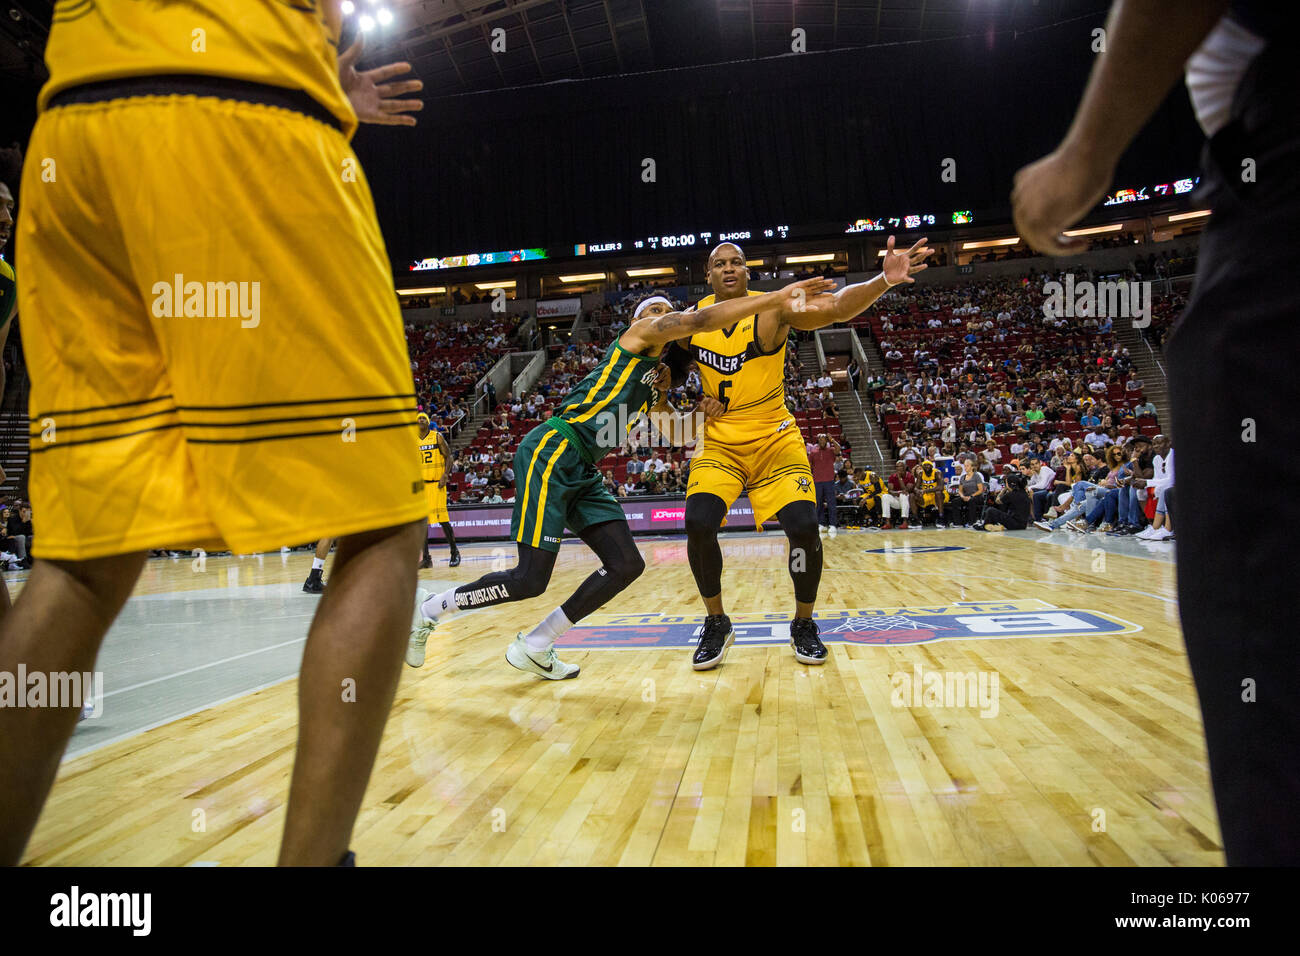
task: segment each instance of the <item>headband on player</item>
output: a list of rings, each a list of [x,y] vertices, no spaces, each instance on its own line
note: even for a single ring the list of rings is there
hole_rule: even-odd
[[[668,306],[671,310],[676,310],[671,301],[665,297],[661,296],[652,296],[639,303],[635,310],[633,318],[638,319],[648,306],[657,303],[663,303]]]
[[[421,412],[417,416],[417,421],[421,421],[425,423],[430,423],[430,417],[426,414]]]

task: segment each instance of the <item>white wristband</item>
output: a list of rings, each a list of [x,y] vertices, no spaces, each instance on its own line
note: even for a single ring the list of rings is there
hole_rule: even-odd
[[[901,284],[901,279],[899,283],[890,283],[886,275],[883,271],[879,275],[885,282],[887,288],[892,288],[894,285]]]

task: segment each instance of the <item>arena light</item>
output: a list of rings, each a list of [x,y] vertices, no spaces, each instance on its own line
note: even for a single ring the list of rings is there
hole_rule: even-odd
[[[516,280],[501,280],[497,281],[476,283],[475,288],[482,290],[491,290],[499,288],[515,288],[516,284]]]
[[[1172,214],[1167,218],[1170,223],[1209,216],[1211,212],[1210,210],[1200,210],[1178,214]]]
[[[785,263],[790,264],[825,262],[834,261],[836,254],[831,253],[827,254],[792,255],[784,257]]]
[[[374,28],[375,24],[375,20],[370,15],[362,15],[358,21],[358,28],[363,32],[367,32]]]
[[[343,0],[341,7],[342,14],[346,16],[352,14],[355,10],[355,6],[352,0]]]
[[[605,278],[605,273],[589,273],[566,276],[559,276],[559,281],[567,283],[578,283],[602,280]]]
[[[430,294],[444,294],[447,290],[445,286],[439,286],[435,287],[414,288],[406,289],[397,289],[397,294],[400,296]]]
[[[763,258],[759,258],[746,260],[745,266],[749,267],[756,267],[765,265],[767,261]]]
[[[631,278],[635,278],[666,275],[672,275],[676,273],[676,269],[671,267],[659,267],[655,268],[627,269],[625,274]]]
[[[389,10],[385,8],[382,8],[377,11],[376,17],[379,23],[386,26],[392,22],[393,16]]]
[[[1010,246],[1018,244],[1021,240],[1019,236],[993,240],[974,241],[962,243],[962,250],[967,250],[1005,246]]]
[[[1076,237],[1093,235],[1105,233],[1118,232],[1123,228],[1123,223],[1118,223],[1105,226],[1094,227],[1065,231],[1063,234],[1069,237]]]

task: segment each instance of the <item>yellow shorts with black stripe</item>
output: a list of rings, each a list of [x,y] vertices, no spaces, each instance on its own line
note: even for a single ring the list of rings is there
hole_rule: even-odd
[[[761,531],[764,522],[772,518],[787,504],[797,501],[816,502],[811,469],[802,435],[796,423],[790,418],[789,424],[774,433],[743,443],[722,444],[709,440],[707,432],[691,462],[687,496],[703,493],[713,494],[722,499],[729,508],[743,492],[747,494],[753,510],[756,527]]]
[[[54,559],[86,559],[159,547],[202,547],[243,553],[413,522],[428,514],[419,464],[411,449],[416,429],[414,391],[398,305],[368,186],[346,138],[334,128],[291,110],[210,97],[155,96],[56,106],[39,116],[29,147],[18,248],[24,347],[31,374],[31,495],[41,528],[34,555]]]
[[[425,490],[428,512],[428,520],[430,524],[439,524],[449,521],[448,508],[448,495],[446,487],[439,487],[439,481],[425,481]]]

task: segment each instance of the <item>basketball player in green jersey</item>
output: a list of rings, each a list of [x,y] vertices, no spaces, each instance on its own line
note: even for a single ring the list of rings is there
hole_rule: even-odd
[[[586,579],[570,597],[527,634],[519,633],[505,654],[508,662],[517,668],[551,680],[577,677],[580,668],[557,659],[553,643],[571,626],[609,601],[640,575],[645,568],[621,506],[605,488],[596,463],[620,444],[628,426],[649,411],[656,427],[664,427],[674,445],[683,434],[684,424],[667,403],[666,392],[675,372],[659,361],[665,345],[695,333],[727,327],[760,308],[801,310],[834,284],[827,279],[810,279],[758,297],[723,302],[694,312],[678,312],[660,295],[641,301],[629,326],[610,347],[602,361],[559,403],[557,414],[528,433],[514,455],[516,498],[510,530],[518,550],[518,565],[507,571],[489,573],[474,582],[420,599],[421,624],[412,631],[406,659],[411,666],[423,665],[427,639],[439,620],[461,609],[488,607],[539,596],[546,590],[566,526],[598,555],[603,565]],[[675,373],[684,379],[684,363]]]

